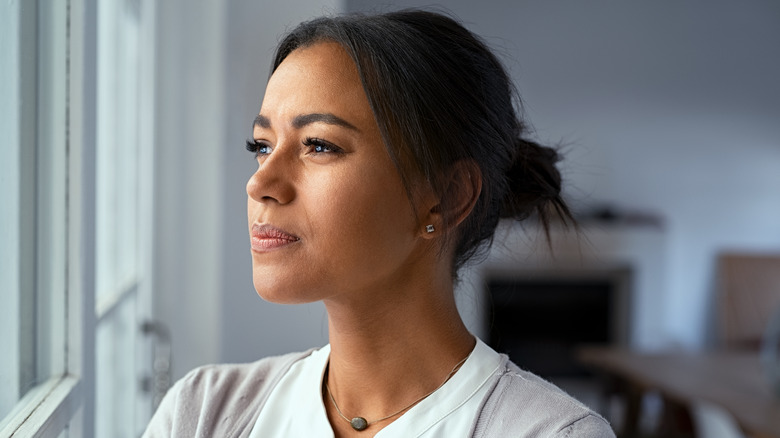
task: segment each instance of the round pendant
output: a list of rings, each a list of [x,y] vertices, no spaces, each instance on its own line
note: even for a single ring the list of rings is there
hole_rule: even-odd
[[[361,417],[354,417],[350,422],[350,423],[354,430],[361,431],[368,427],[368,423],[365,418]]]

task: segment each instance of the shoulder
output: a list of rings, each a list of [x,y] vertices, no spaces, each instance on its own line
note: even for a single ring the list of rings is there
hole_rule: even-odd
[[[241,428],[251,424],[251,420],[277,382],[294,363],[310,355],[313,350],[270,357],[252,363],[242,364],[227,364],[202,366],[191,371],[181,379],[168,391],[148,426],[143,437],[196,436],[211,436],[216,433],[231,432],[240,433]],[[224,430],[218,427],[231,427]]]
[[[523,370],[507,359],[494,382],[494,386],[485,401],[475,427],[474,437],[512,436],[517,437],[569,437],[600,438],[615,437],[614,433],[606,420],[553,384],[529,372]]]
[[[311,351],[286,354],[287,355],[268,357],[251,363],[241,364],[222,364],[201,366],[191,371],[177,383],[180,392],[195,395],[206,393],[210,396],[221,393],[236,395],[248,391],[256,392],[258,388],[264,386],[277,372],[281,372],[297,361],[309,355]]]

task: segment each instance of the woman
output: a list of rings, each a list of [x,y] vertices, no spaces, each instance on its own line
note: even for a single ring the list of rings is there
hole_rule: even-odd
[[[255,290],[266,300],[278,303],[324,302],[329,316],[329,345],[320,349],[238,365],[208,366],[191,372],[171,389],[149,426],[145,436],[338,437],[609,437],[613,432],[602,418],[540,378],[521,370],[469,333],[458,315],[453,292],[459,267],[489,244],[500,216],[523,219],[536,212],[546,228],[552,213],[565,220],[570,216],[561,196],[556,152],[523,139],[525,128],[514,111],[512,86],[500,63],[481,41],[452,19],[432,12],[403,11],[381,15],[322,18],[300,25],[281,41],[248,149],[255,154],[259,167],[247,184],[249,229]]]

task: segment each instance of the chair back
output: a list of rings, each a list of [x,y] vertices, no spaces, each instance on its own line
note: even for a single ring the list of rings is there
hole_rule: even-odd
[[[773,315],[780,307],[780,254],[747,254],[725,253],[720,255],[718,261],[719,309],[720,342],[723,348],[746,348],[759,350],[762,338]]]

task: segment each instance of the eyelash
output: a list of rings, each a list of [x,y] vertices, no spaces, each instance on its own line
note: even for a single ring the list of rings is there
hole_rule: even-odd
[[[313,137],[308,137],[303,141],[303,145],[312,149],[314,153],[320,154],[321,153],[326,153],[343,154],[343,150],[337,146],[327,141]],[[269,148],[267,144],[254,140],[246,139],[246,147],[247,151],[254,153],[256,157],[268,153],[262,150]],[[316,150],[318,149],[327,149],[325,150]]]
[[[317,138],[312,137],[308,137],[304,140],[303,145],[312,148],[313,152],[318,153],[330,153],[339,154],[343,153],[343,150],[337,146],[327,141]],[[318,148],[325,149],[329,150],[327,152],[322,150],[317,150]]]
[[[256,157],[265,153],[260,150],[269,146],[259,142],[255,140],[246,139],[246,150],[250,152],[254,153],[255,157]]]

